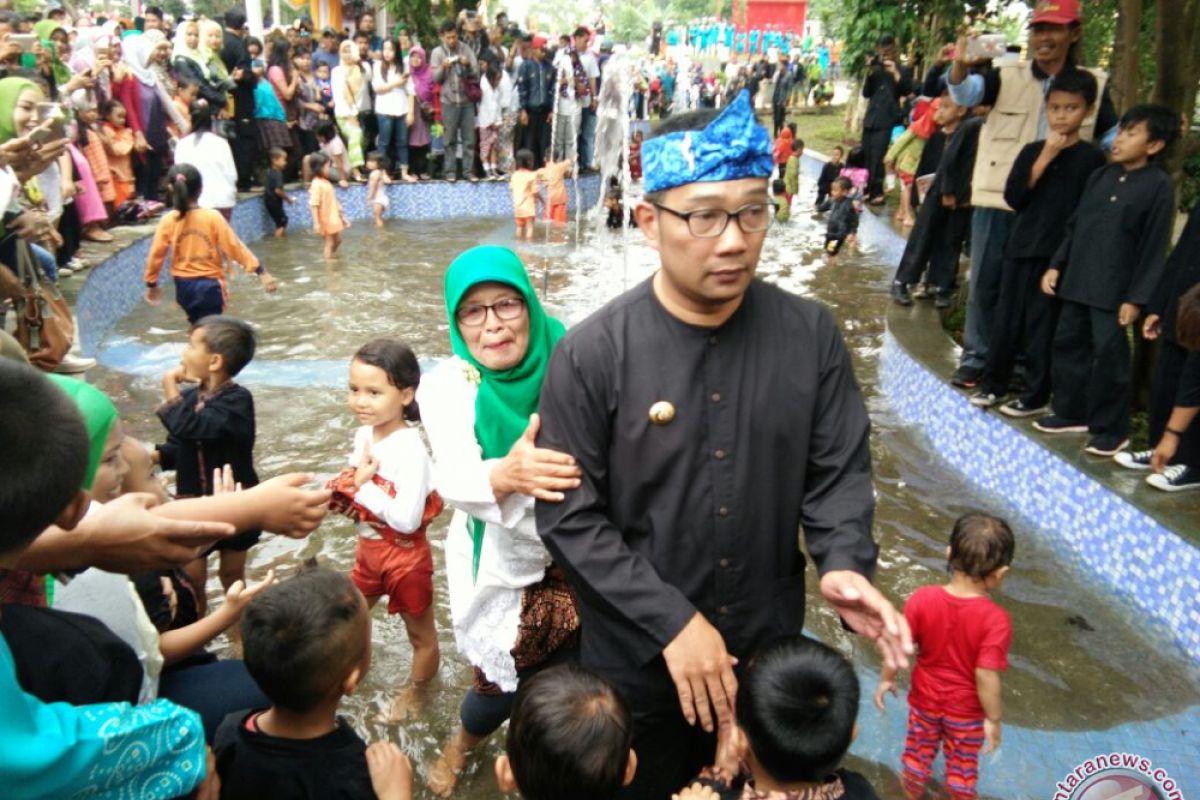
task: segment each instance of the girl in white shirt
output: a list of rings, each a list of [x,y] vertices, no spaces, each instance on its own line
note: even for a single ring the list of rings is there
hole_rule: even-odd
[[[390,713],[390,721],[402,721],[423,697],[423,690],[438,671],[440,658],[433,608],[433,560],[425,529],[444,507],[441,498],[433,489],[433,466],[417,428],[409,425],[421,419],[415,396],[421,372],[413,351],[399,340],[383,338],[366,343],[355,355],[350,366],[348,402],[362,425],[356,432],[349,467],[328,483],[333,492],[330,508],[358,522],[356,557],[351,578],[372,606],[387,594],[389,614],[401,614],[413,651],[409,685],[397,695]]]
[[[505,72],[494,64],[490,64],[481,83],[482,97],[478,108],[477,125],[479,132],[480,156],[486,178],[495,179],[500,177],[498,166],[499,149],[498,144],[503,117],[507,102],[511,102],[512,89],[510,80]],[[510,81],[506,87],[505,80]]]
[[[216,209],[228,219],[237,201],[237,170],[228,141],[210,130],[214,108],[204,98],[194,100],[190,108],[192,132],[177,141],[174,153],[174,163],[179,164],[190,164],[198,170],[201,176],[201,193],[197,207]]]
[[[410,175],[408,169],[408,129],[414,112],[412,96],[409,91],[409,74],[399,59],[399,48],[393,40],[389,39],[383,42],[380,59],[373,72],[371,83],[375,93],[375,112],[379,130],[377,148],[391,163],[399,166],[402,181],[415,182],[416,178]]]

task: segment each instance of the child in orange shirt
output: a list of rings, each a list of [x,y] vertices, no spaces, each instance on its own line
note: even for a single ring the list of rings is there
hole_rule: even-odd
[[[104,144],[109,166],[114,196],[112,201],[115,207],[119,207],[134,194],[134,175],[131,155],[135,141],[134,132],[126,125],[127,115],[124,105],[116,100],[109,100],[102,108],[104,120],[100,131]]]
[[[538,179],[545,186],[546,194],[546,208],[545,217],[547,221],[563,223],[567,222],[567,194],[565,182],[566,175],[573,169],[573,162],[569,160],[554,162],[548,162],[537,174]]]
[[[536,216],[537,184],[538,173],[534,171],[534,155],[529,149],[520,149],[515,155],[516,168],[510,178],[510,183],[516,227],[516,237],[519,241],[523,235],[526,240],[533,240],[533,224]]]
[[[330,180],[330,159],[323,153],[318,152],[309,156],[313,177],[309,190],[309,203],[312,215],[314,232],[324,238],[324,256],[327,261],[331,259],[341,243],[343,230],[349,227]]]
[[[192,126],[190,112],[191,103],[195,101],[198,96],[198,84],[185,80],[180,80],[173,98],[172,103],[178,111],[180,117],[185,124],[185,128],[181,129],[169,116],[166,127],[170,136],[173,140],[178,140],[189,134]]]
[[[262,286],[270,293],[276,290],[276,282],[237,236],[219,211],[195,207],[202,189],[201,175],[193,165],[177,164],[168,171],[167,181],[175,209],[163,217],[155,233],[145,272],[146,302],[157,306],[162,295],[158,283],[168,249],[172,250],[171,274],[175,283],[176,299],[193,325],[206,316],[223,313],[228,297],[224,276],[222,257],[242,264],[245,269],[258,275]]]

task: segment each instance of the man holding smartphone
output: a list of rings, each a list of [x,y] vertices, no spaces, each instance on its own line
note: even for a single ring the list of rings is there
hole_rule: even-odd
[[[479,80],[479,64],[474,52],[458,40],[457,28],[452,20],[445,20],[440,27],[441,44],[433,50],[429,61],[436,81],[440,84],[446,160],[445,173],[448,180],[453,181],[464,173],[472,183],[478,180],[473,171],[475,155],[475,105],[467,96],[467,80]],[[462,144],[462,165],[457,169],[454,161],[460,135]]]
[[[899,101],[913,91],[911,68],[899,64],[898,50],[894,37],[886,35],[879,40],[876,54],[870,60],[868,73],[861,95],[869,101],[864,118],[862,144],[869,174],[869,179],[866,194],[870,205],[881,205],[884,201],[884,181],[885,171],[883,160],[889,145],[893,128],[904,119]]]

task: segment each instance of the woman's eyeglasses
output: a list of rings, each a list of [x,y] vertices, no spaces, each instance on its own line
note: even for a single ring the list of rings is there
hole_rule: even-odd
[[[460,324],[470,327],[482,326],[486,320],[490,309],[500,321],[509,321],[517,319],[524,313],[526,304],[522,298],[515,297],[503,298],[492,305],[474,304],[461,306],[454,314]]]

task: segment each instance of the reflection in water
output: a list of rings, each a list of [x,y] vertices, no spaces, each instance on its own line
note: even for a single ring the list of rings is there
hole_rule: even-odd
[[[425,363],[449,355],[446,315],[442,303],[442,274],[455,253],[480,242],[511,244],[510,220],[448,220],[416,223],[391,222],[381,233],[368,226],[352,227],[334,264],[322,264],[317,239],[298,231],[284,241],[264,240],[254,247],[280,282],[280,292],[267,297],[241,278],[230,312],[253,321],[262,333],[256,363],[244,380],[254,391],[258,414],[257,457],[262,474],[304,469],[325,477],[343,468],[357,422],[344,406],[343,390],[351,353],[371,337],[390,334],[407,340]],[[1026,535],[1018,528],[1017,560],[998,600],[1012,615],[1015,630],[1010,669],[1005,678],[1005,723],[1028,728],[1087,730],[1170,714],[1198,701],[1197,681],[1179,661],[1166,656]],[[872,442],[878,500],[875,531],[881,547],[878,583],[899,604],[918,586],[945,580],[944,551],[954,517],[985,504],[938,464],[926,443],[900,427],[877,390],[876,374],[889,274],[866,252],[827,260],[821,251],[823,227],[800,209],[811,188],[803,185],[791,222],[770,231],[760,267],[763,278],[828,304],[840,319],[874,423]],[[437,601],[444,665],[428,714],[416,723],[384,727],[375,718],[388,707],[391,690],[408,672],[409,649],[401,620],[375,612],[373,671],[344,711],[370,739],[392,736],[413,758],[421,774],[457,720],[457,704],[470,678],[468,666],[455,655],[441,568],[447,513],[431,527],[439,578]],[[550,311],[572,325],[620,292],[624,282],[623,234],[597,226],[584,229],[582,246],[575,247],[573,225],[517,247]],[[185,338],[179,309],[165,305],[133,311],[104,345],[103,360],[137,376],[104,370],[96,381],[117,400],[132,434],[154,441],[162,435],[152,411],[160,400],[157,373],[173,364]],[[269,537],[251,554],[251,576],[277,565],[287,571],[314,554],[332,567],[348,571],[353,564],[354,532],[347,520],[331,516],[316,534],[302,542]],[[815,595],[809,597],[808,627],[873,672],[878,663],[872,650],[841,631],[832,611]],[[464,799],[496,797],[490,764],[502,741],[497,736],[473,762],[456,795]],[[630,284],[650,276],[656,257],[634,230],[627,268]],[[882,797],[902,797],[890,774],[903,742],[889,751],[863,754],[887,765],[866,770],[880,783]],[[894,703],[889,714],[904,714],[902,703]]]

